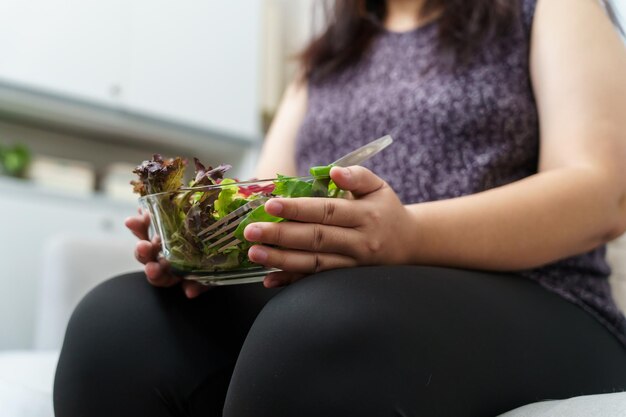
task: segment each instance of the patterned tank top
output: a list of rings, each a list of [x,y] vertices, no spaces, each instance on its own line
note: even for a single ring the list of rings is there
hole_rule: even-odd
[[[531,83],[529,65],[530,35],[536,0],[520,0],[519,25],[504,38],[485,44],[473,56],[469,64],[442,71],[438,65],[436,22],[402,33],[382,31],[357,64],[322,80],[309,82],[307,112],[297,137],[296,160],[299,173],[304,175],[309,167],[328,163],[349,151],[385,134],[393,135],[395,143],[365,165],[389,183],[405,204],[453,198],[486,190],[513,182],[538,172],[539,130],[538,113]],[[603,323],[626,345],[626,320],[613,301],[608,281],[610,269],[605,259],[605,247],[601,246],[590,252],[558,261],[536,269],[514,272],[537,282],[546,288],[579,305]]]

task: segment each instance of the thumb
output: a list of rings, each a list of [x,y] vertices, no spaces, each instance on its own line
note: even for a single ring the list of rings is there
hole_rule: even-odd
[[[373,193],[385,187],[386,184],[383,180],[368,169],[360,166],[353,166],[349,167],[333,167],[330,172],[330,177],[340,189],[352,192],[353,195],[357,198]]]

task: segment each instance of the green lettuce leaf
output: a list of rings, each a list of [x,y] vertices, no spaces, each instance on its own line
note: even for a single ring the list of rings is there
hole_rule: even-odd
[[[276,180],[274,180],[275,187],[272,193],[273,195],[283,197],[310,197],[312,194],[312,182],[303,181],[294,177],[284,176],[279,174]]]
[[[285,221],[285,219],[268,214],[265,210],[264,205],[261,205],[250,212],[240,223],[235,231],[235,236],[243,242],[247,241],[245,238],[243,233],[246,226],[252,223],[257,222],[281,222]]]
[[[238,207],[246,203],[245,199],[237,198],[238,186],[228,184],[236,184],[235,180],[229,178],[222,180],[220,184],[222,187],[217,199],[214,203],[215,215],[216,219],[219,219],[225,216],[232,211],[231,207]],[[238,202],[235,200],[241,200]]]

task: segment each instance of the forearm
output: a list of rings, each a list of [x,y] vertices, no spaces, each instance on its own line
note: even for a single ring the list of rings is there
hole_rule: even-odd
[[[511,184],[480,193],[453,199],[406,206],[413,218],[415,242],[412,246],[411,259],[412,263],[493,270],[517,270],[535,267],[563,258],[588,251],[619,235],[623,231],[624,215],[624,198],[602,175],[589,169],[577,168],[563,168],[537,174]]]

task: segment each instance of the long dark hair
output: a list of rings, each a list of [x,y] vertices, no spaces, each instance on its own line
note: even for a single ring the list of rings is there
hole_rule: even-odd
[[[384,30],[383,23],[386,13],[386,0],[334,0],[333,4],[326,2],[324,12],[327,24],[324,31],[306,47],[299,57],[302,65],[302,76],[307,79],[314,77],[321,78],[345,68],[358,61],[375,36]],[[518,15],[521,9],[519,0],[425,0],[421,13],[426,16],[437,14],[438,32],[438,49],[450,59],[462,62],[466,61],[481,44],[500,37],[509,32],[519,20]],[[618,21],[610,0],[602,0],[612,21],[619,27]]]

